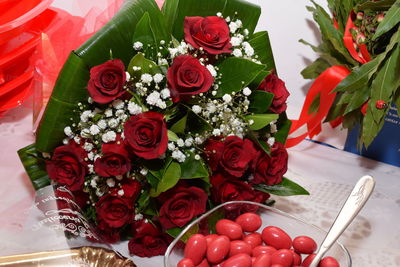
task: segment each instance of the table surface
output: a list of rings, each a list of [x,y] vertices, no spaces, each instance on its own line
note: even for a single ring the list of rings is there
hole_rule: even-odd
[[[376,188],[371,198],[355,220],[341,237],[341,241],[350,251],[353,261],[353,266],[359,267],[370,266],[400,266],[400,228],[397,223],[400,219],[400,168],[370,160],[344,151],[306,141],[289,150],[289,170],[286,176],[304,186],[312,194],[308,196],[276,197],[276,207],[303,219],[327,231],[358,178],[366,174],[374,176],[376,180]],[[1,147],[0,160],[0,255],[7,255],[17,253],[22,250],[31,250],[37,247],[37,240],[27,237],[23,232],[28,210],[32,206],[35,193],[16,153],[18,149],[35,142],[32,131],[32,114],[28,102],[0,117],[0,143]],[[310,28],[311,15],[306,12],[304,6],[309,4],[308,0],[290,1],[276,1],[250,0],[263,6],[263,16],[269,18],[260,20],[259,30],[269,29],[279,74],[286,79],[292,95],[289,101],[289,115],[299,113],[304,97],[304,90],[299,89],[306,83],[299,75],[300,70],[316,56],[310,50],[297,43],[298,39],[303,38],[314,43],[318,38]],[[138,266],[162,266],[162,257],[145,259],[135,257],[134,260]],[[127,247],[125,243],[115,246],[122,253],[127,255]],[[55,4],[62,7],[71,1],[56,0]],[[282,23],[281,18],[283,10],[290,19]],[[338,132],[329,132],[331,138],[335,139]],[[318,0],[320,4],[326,1]]]

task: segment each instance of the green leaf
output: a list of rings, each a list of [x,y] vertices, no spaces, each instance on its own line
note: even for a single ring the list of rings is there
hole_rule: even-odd
[[[277,126],[278,128],[278,132],[277,132],[273,135],[276,141],[281,143],[284,144],[285,144],[287,138],[291,127],[292,122],[288,119],[286,113],[284,112],[285,113],[281,113],[279,117]]]
[[[161,12],[154,0],[126,0],[117,14],[103,27],[96,33],[78,49],[76,51],[77,55],[83,59],[88,66],[96,66],[108,60],[108,52],[111,48],[114,58],[118,58],[124,61],[125,65],[127,66],[134,53],[132,46],[132,42],[135,26],[147,11],[149,15],[153,25],[155,25],[153,29],[155,35],[166,40],[170,40],[170,32],[166,30],[167,29],[161,25],[165,25],[165,20],[161,14]]]
[[[269,155],[270,155],[270,148],[268,144],[265,141],[258,139],[254,131],[248,131],[247,136],[255,143],[266,153]]]
[[[46,186],[50,184],[50,179],[48,176],[45,165],[45,161],[39,156],[39,152],[37,150],[34,143],[17,151],[23,165],[32,183],[33,187],[37,190]]]
[[[277,114],[252,114],[254,115],[249,115],[245,116],[245,118],[248,122],[251,120],[255,121],[254,122],[253,124],[249,125],[249,128],[252,130],[259,130],[265,127],[270,123],[273,121],[278,119],[279,115]]]
[[[301,71],[301,75],[306,79],[314,79],[318,77],[321,73],[331,66],[326,60],[322,58],[318,58],[312,63]]]
[[[180,164],[174,161],[170,160],[162,171],[162,175],[160,180],[156,188],[157,189],[153,188],[150,190],[150,196],[152,197],[156,197],[162,193],[173,187],[177,184],[179,180],[181,175],[181,171]]]
[[[140,195],[137,201],[136,201],[139,212],[145,210],[148,206],[150,202],[150,198],[149,194],[147,190],[144,190]]]
[[[370,89],[368,86],[364,86],[366,87],[360,89],[352,94],[352,96],[349,102],[346,107],[344,114],[345,115],[359,108],[369,99],[370,95]]]
[[[379,1],[367,1],[358,5],[356,9],[359,11],[367,10],[382,11],[388,10],[394,3],[397,0],[383,0]]]
[[[85,63],[76,54],[71,53],[60,73],[51,96],[47,105],[42,119],[40,123],[36,138],[36,147],[37,151],[50,152],[56,147],[62,144],[62,140],[65,138],[64,129],[67,126],[72,125],[79,117],[77,104],[78,102],[87,100],[88,96],[86,87],[90,75]]]
[[[262,113],[266,112],[272,103],[274,96],[274,94],[260,90],[253,90],[251,95],[248,97],[250,102],[249,107],[249,111],[255,113]]]
[[[371,88],[371,98],[369,102],[366,115],[364,119],[362,130],[362,141],[367,148],[376,136],[382,127],[383,126],[384,118],[390,106],[384,109],[377,109],[375,105],[376,101],[381,100],[389,104],[391,103],[394,94],[400,84],[400,63],[400,45],[397,45],[393,52],[391,54],[389,58],[385,61],[383,67],[379,71],[372,83]]]
[[[353,92],[358,90],[367,86],[368,82],[372,76],[376,71],[383,58],[382,56],[379,56],[367,63],[360,66],[360,67],[356,68],[344,79],[338,84],[334,90],[336,92],[342,92],[346,91],[349,92]]]
[[[165,0],[162,10],[166,18],[167,29],[172,32],[173,36],[178,40],[183,39],[183,24],[185,16],[199,16],[203,17],[210,16],[214,16],[220,11],[224,17],[230,16],[231,18],[236,17],[243,21],[243,27],[248,29],[251,34],[253,32],[257,24],[261,11],[260,7],[242,0],[204,0],[200,1],[196,0]],[[234,15],[236,11],[238,15]]]
[[[141,42],[143,45],[142,51],[149,57],[149,55],[155,55],[158,50],[159,44],[158,46],[157,38],[154,34],[153,30],[152,29],[150,16],[149,15],[147,11],[140,20],[136,26],[133,37],[133,39],[132,43],[139,42]],[[151,50],[151,47],[153,47],[157,50],[153,51]]]
[[[244,88],[256,78],[260,72],[264,69],[265,65],[258,64],[246,59],[233,57],[229,57],[220,64],[218,66],[219,72],[222,76],[221,79],[221,83],[217,91],[216,97],[221,97],[225,94],[229,94],[233,92],[237,92]]]
[[[270,73],[270,71],[268,71],[265,69],[259,72],[259,73],[248,86],[250,88],[254,88],[254,89],[258,88],[261,83]]]
[[[189,132],[194,133],[198,133],[200,134],[206,131],[214,129],[212,127],[205,119],[198,115],[193,112],[192,111],[192,110],[188,108],[188,116],[187,121],[192,122],[197,122],[195,123],[187,123],[186,126],[186,130]]]
[[[309,195],[309,192],[305,189],[296,183],[284,177],[283,176],[282,182],[278,184],[270,186],[264,184],[260,184],[253,187],[256,189],[262,192],[266,192],[275,195],[282,196],[303,195]]]
[[[266,70],[269,70],[276,69],[272,51],[269,38],[268,33],[267,31],[262,31],[256,33],[249,37],[249,41],[248,41],[253,48],[255,52],[255,55],[258,55],[258,60],[259,60],[264,64],[267,66]]]
[[[186,243],[189,238],[194,234],[197,234],[199,231],[199,225],[197,224],[195,224],[182,236],[181,241],[185,243]],[[167,233],[174,238],[176,238],[183,230],[183,228],[175,227],[177,228],[171,228],[166,230]]]
[[[159,20],[160,11],[154,0],[126,0],[124,4],[117,14],[101,29],[80,47],[76,51],[71,53],[60,73],[37,133],[36,142],[36,147],[38,151],[48,152],[53,150],[56,146],[60,145],[64,137],[64,128],[79,118],[79,114],[73,112],[76,108],[77,102],[85,102],[88,96],[86,88],[89,77],[89,68],[101,64],[109,59],[109,51],[112,50],[114,58],[122,59],[126,67],[134,54],[132,44],[133,30],[146,11],[149,13],[152,22]],[[169,33],[165,32],[162,36],[168,37]],[[165,23],[160,21],[156,25]]]
[[[348,93],[338,93],[336,96],[334,101],[325,119],[326,122],[331,121],[336,119],[340,116],[343,115],[345,109],[345,105],[342,105],[338,104],[341,100],[342,97],[346,97],[345,95]]]
[[[394,101],[393,101],[396,106],[397,110],[398,116],[400,116],[400,87],[399,87],[396,92],[394,99]]]
[[[344,60],[351,64],[355,64],[355,60],[352,58],[344,45],[343,40],[342,34],[334,27],[333,22],[330,16],[323,8],[313,1],[312,1],[316,8],[308,7],[308,9],[313,12],[314,20],[318,23],[323,38],[330,46],[332,50],[337,52]],[[346,19],[347,21],[347,16]]]
[[[375,40],[392,29],[393,28],[400,23],[400,0],[397,0],[391,7],[387,12],[385,15],[385,17],[381,23],[380,22],[373,37],[372,40]]]
[[[151,171],[151,170],[147,173],[146,178],[147,182],[151,185],[152,188],[156,188],[161,178],[161,176],[160,178],[158,172],[154,171]]]
[[[160,68],[158,66],[155,62],[145,58],[143,53],[137,53],[131,60],[127,69],[127,70],[131,75],[133,82],[137,82],[141,80],[141,75],[144,73],[148,73],[153,75],[161,72]],[[140,67],[140,70],[133,71],[133,66]]]
[[[176,142],[179,138],[173,131],[169,130],[167,132],[168,136],[168,140],[171,141]]]
[[[174,124],[172,125],[171,130],[176,133],[184,133],[186,126],[188,115],[187,113],[185,116],[184,116]]]
[[[202,179],[206,181],[208,184],[208,180],[209,174],[206,165],[202,159],[198,160],[195,159],[193,153],[190,153],[190,156],[186,158],[184,162],[180,164],[181,168],[181,178],[184,179]]]

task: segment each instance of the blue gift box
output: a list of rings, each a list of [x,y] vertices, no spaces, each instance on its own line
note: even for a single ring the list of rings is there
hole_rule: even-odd
[[[400,118],[398,115],[396,106],[392,106],[389,111],[387,115],[383,126],[380,132],[368,148],[368,149],[363,148],[361,152],[357,144],[360,128],[359,126],[355,127],[351,132],[350,130],[346,140],[344,150],[346,151],[361,155],[375,160],[394,165],[400,167]]]

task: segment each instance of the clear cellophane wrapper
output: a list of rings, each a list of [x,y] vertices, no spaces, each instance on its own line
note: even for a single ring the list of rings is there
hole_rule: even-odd
[[[32,207],[25,212],[27,218],[21,231],[13,232],[11,237],[4,237],[10,240],[10,245],[0,251],[0,266],[135,266],[132,261],[123,257],[97,235],[95,226],[90,223],[84,215],[71,192],[64,187],[54,187],[50,185],[37,191]]]

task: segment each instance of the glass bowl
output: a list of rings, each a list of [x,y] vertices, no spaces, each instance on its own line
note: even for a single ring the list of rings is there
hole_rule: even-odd
[[[281,228],[289,234],[292,239],[300,235],[306,235],[312,237],[320,245],[327,233],[327,232],[319,228],[278,209],[254,202],[244,201],[232,201],[221,204],[210,210],[188,225],[174,240],[169,246],[164,257],[164,267],[176,267],[178,263],[183,257],[184,246],[182,244],[181,240],[185,241],[191,235],[197,233],[206,234],[215,233],[215,223],[222,218],[234,219],[239,215],[248,211],[253,211],[260,215],[263,223],[258,232],[261,232],[264,227],[272,225]],[[337,259],[341,267],[348,267],[352,266],[349,252],[341,243],[336,242],[325,256],[331,256]],[[302,255],[303,261],[306,255]]]

